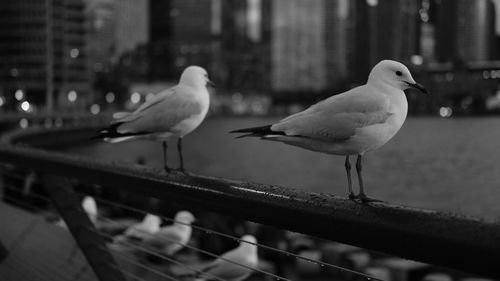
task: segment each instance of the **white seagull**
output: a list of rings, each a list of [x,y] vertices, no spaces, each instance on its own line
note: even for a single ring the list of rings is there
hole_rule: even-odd
[[[114,119],[108,128],[100,130],[95,138],[102,138],[106,141],[113,143],[136,139],[145,139],[158,141],[162,141],[164,162],[164,167],[167,172],[170,170],[167,164],[167,139],[174,137],[178,137],[178,142],[177,146],[180,162],[180,170],[184,171],[182,152],[182,138],[198,127],[204,119],[209,109],[209,94],[206,88],[207,84],[214,86],[216,85],[209,80],[206,70],[198,66],[189,66],[183,72],[180,78],[178,85],[163,91],[157,94],[152,98],[144,102],[138,109],[133,112],[118,112],[112,115]]]
[[[415,88],[426,94],[427,92],[423,86],[416,83],[407,67],[398,62],[390,60],[383,60],[373,67],[370,73],[366,84],[329,98],[311,106],[305,110],[287,117],[272,125],[236,130],[230,133],[247,133],[243,137],[261,137],[262,139],[276,141],[323,153],[346,156],[345,167],[347,173],[349,198],[353,199],[358,198],[364,201],[376,201],[367,197],[365,193],[361,174],[362,166],[362,157],[365,153],[380,147],[392,138],[402,126],[406,118],[408,106],[406,97],[403,91],[409,88]],[[357,197],[352,190],[351,167],[349,160],[349,155],[357,155],[356,167],[360,191]]]
[[[163,227],[158,231],[148,237],[145,237],[144,242],[147,246],[155,249],[159,251],[168,256],[173,256],[177,252],[183,248],[189,241],[191,237],[192,231],[191,223],[195,221],[195,217],[188,211],[179,211],[176,215],[174,219],[174,223],[171,225]]]
[[[203,273],[196,276],[202,280],[212,280],[215,276],[219,279],[231,281],[240,281],[249,277],[253,270],[257,268],[258,264],[257,246],[255,245],[257,241],[255,237],[251,235],[246,235],[241,238],[240,246],[223,254],[218,258],[200,270]],[[246,243],[245,241],[249,242],[251,243]]]
[[[117,236],[114,240],[118,242],[122,241],[131,240],[142,241],[153,234],[160,230],[161,218],[155,215],[151,214],[147,214],[143,219],[143,221],[135,224],[127,228],[123,235]]]
[[[98,210],[97,205],[95,199],[91,196],[85,196],[83,199],[81,204],[82,208],[88,216],[90,221],[92,222],[95,227],[97,224],[98,214]],[[67,225],[63,219],[62,218],[55,222],[55,225],[65,228],[67,228]]]
[[[96,225],[98,216],[98,210],[97,205],[95,199],[91,196],[85,196],[83,200],[82,201],[82,207],[89,217],[89,218],[94,225]]]

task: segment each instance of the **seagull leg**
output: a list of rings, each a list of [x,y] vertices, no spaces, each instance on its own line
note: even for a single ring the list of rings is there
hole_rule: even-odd
[[[181,137],[178,139],[177,148],[178,151],[180,164],[179,171],[184,172],[185,172],[184,165],[183,157],[182,152],[182,137]]]
[[[374,199],[367,196],[364,191],[364,186],[362,177],[361,173],[362,169],[362,156],[360,153],[357,158],[356,164],[356,168],[358,177],[359,187],[360,191],[358,197],[359,199],[360,197],[361,201],[366,203],[369,202],[381,202],[381,200]]]
[[[345,167],[347,175],[348,183],[348,192],[349,190],[348,197],[351,201],[352,200],[356,198],[356,196],[353,191],[352,187],[351,170],[351,165],[349,159],[349,155],[347,155],[345,161]]]
[[[171,172],[170,171],[170,169],[167,164],[167,150],[168,146],[167,141],[164,141],[162,142],[163,152],[164,168],[167,173]]]

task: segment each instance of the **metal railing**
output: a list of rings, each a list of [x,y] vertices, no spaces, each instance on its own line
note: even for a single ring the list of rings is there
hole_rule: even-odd
[[[332,195],[309,192],[284,187],[244,182],[219,178],[173,172],[169,174],[157,169],[106,162],[83,157],[59,153],[21,145],[8,144],[0,146],[0,162],[6,163],[48,174],[72,178],[84,183],[108,186],[118,186],[125,191],[159,199],[169,202],[180,200],[188,205],[222,213],[229,213],[238,218],[278,227],[398,256],[493,278],[500,278],[500,224],[448,213],[408,208],[381,202],[377,203],[364,204]],[[36,136],[26,132],[10,140],[19,143]]]

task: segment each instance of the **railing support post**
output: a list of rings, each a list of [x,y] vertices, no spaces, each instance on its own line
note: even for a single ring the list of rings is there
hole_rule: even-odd
[[[99,234],[97,230],[83,209],[77,195],[72,189],[71,183],[68,179],[54,176],[46,176],[44,185],[48,194],[67,226],[99,280],[104,281],[112,280],[115,281],[124,281],[126,280],[106,246],[105,241]]]

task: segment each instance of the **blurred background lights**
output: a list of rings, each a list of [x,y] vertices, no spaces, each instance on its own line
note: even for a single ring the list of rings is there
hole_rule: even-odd
[[[79,56],[79,52],[80,53],[78,48],[74,48],[70,50],[70,57],[73,58],[77,58]]]
[[[44,121],[44,126],[47,128],[51,128],[53,124],[52,119],[50,118],[46,118]]]
[[[444,118],[447,118],[452,116],[453,111],[451,107],[441,107],[439,111],[440,116]]]
[[[58,128],[61,127],[62,127],[63,123],[63,119],[59,117],[57,118],[56,118],[54,122],[54,126]]]
[[[5,97],[1,96],[0,97],[0,107],[2,107],[5,103]]]
[[[69,90],[67,97],[68,101],[73,102],[75,102],[77,99],[77,92],[73,90],[71,90],[70,92]]]
[[[107,103],[113,103],[115,100],[115,94],[112,92],[108,92],[107,94],[106,92],[105,99]]]
[[[26,118],[22,118],[19,122],[19,126],[23,129],[27,128],[29,124],[27,119]]]
[[[140,102],[141,98],[140,94],[138,92],[134,92],[131,96],[130,99],[133,104],[136,104]]]
[[[368,5],[373,7],[378,5],[378,0],[366,0],[366,2]]]
[[[415,55],[411,56],[411,62],[415,65],[422,65],[423,63],[423,57],[419,55]]]
[[[13,77],[17,77],[19,74],[19,72],[17,68],[11,68],[10,71],[10,75]]]
[[[20,89],[18,89],[16,90],[14,95],[16,100],[21,101],[24,97],[24,92]]]
[[[101,110],[99,105],[97,104],[92,104],[90,108],[90,112],[95,115],[98,114],[99,114],[100,110]]]
[[[21,109],[26,112],[28,112],[30,109],[30,103],[27,101],[23,101],[21,104]]]

